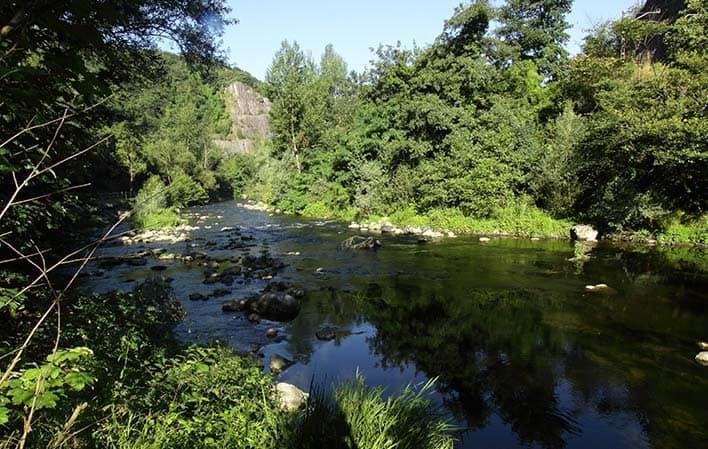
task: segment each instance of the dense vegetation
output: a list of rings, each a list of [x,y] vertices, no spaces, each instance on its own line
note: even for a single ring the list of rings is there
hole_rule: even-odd
[[[317,421],[331,420],[332,446],[364,447],[450,447],[449,428],[423,397],[409,389],[387,400],[358,380],[330,396],[317,396],[298,420],[276,408],[270,395],[270,382],[251,361],[221,348],[184,348],[168,335],[181,312],[161,288],[149,285],[131,295],[88,297],[72,293],[74,277],[58,270],[92,255],[93,246],[84,246],[91,226],[99,223],[108,192],[129,192],[133,225],[146,229],[179,223],[178,208],[234,195],[260,199],[292,213],[370,220],[384,215],[399,223],[471,232],[507,231],[531,235],[563,235],[571,221],[588,221],[607,233],[629,232],[670,242],[706,243],[708,99],[708,6],[700,0],[689,0],[680,15],[654,20],[625,19],[604,24],[587,37],[582,54],[570,59],[564,49],[570,0],[510,0],[498,8],[483,0],[459,6],[431,47],[410,49],[383,45],[366,73],[348,73],[346,64],[330,45],[317,63],[296,43],[283,42],[263,83],[221,61],[217,43],[223,26],[233,23],[222,0],[123,0],[107,2],[28,0],[0,4],[0,314],[3,373],[0,382],[0,425],[4,447],[276,447],[316,447],[321,440],[311,439]],[[230,136],[223,88],[233,80],[244,81],[271,98],[271,140],[259,142],[255,154],[225,158],[212,141]],[[181,57],[158,51],[156,42],[170,39],[181,48]],[[404,435],[411,422],[424,432]]]
[[[496,229],[555,235],[566,226],[543,226],[554,219],[588,221],[607,233],[632,232],[645,236],[655,233],[663,240],[705,243],[706,227],[706,113],[704,101],[708,93],[705,3],[693,0],[679,16],[653,21],[626,18],[599,26],[585,41],[582,54],[570,59],[564,49],[570,1],[549,0],[540,2],[510,1],[498,9],[483,0],[458,8],[432,46],[425,48],[380,47],[370,69],[362,75],[348,75],[345,62],[329,46],[317,64],[295,43],[284,42],[266,75],[267,93],[273,104],[271,119],[273,144],[251,162],[254,180],[245,193],[293,212],[350,218],[387,215],[402,223],[447,224],[447,229],[486,232]],[[660,60],[645,43],[660,42],[663,50]]]

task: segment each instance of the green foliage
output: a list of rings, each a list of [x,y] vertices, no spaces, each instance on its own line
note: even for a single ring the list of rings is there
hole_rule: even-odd
[[[5,424],[9,421],[9,411],[6,407],[10,404],[27,410],[33,407],[37,410],[50,409],[57,407],[59,401],[65,399],[68,391],[80,391],[94,382],[94,377],[86,369],[86,363],[93,355],[92,351],[84,346],[57,351],[47,356],[45,363],[33,368],[28,368],[15,373],[8,381],[0,386],[0,425]]]
[[[166,196],[167,204],[173,207],[181,208],[199,204],[205,204],[209,198],[208,194],[202,185],[190,176],[182,172],[178,172],[170,176],[171,182],[167,187],[165,192]]]
[[[422,214],[418,213],[414,208],[410,207],[397,211],[389,216],[390,223],[403,227],[427,228],[458,233],[479,234],[505,234],[531,237],[566,238],[571,224],[567,221],[555,219],[539,208],[528,204],[528,200],[515,200],[508,206],[495,209],[487,218],[481,218],[466,216],[460,209],[435,209]],[[379,221],[374,217],[369,217],[368,221]]]
[[[512,58],[517,54],[522,59],[529,59],[535,61],[545,76],[552,77],[559,73],[563,63],[567,57],[567,53],[563,46],[568,40],[567,30],[569,26],[564,17],[570,12],[573,0],[509,0],[499,10],[500,27],[496,32],[503,40],[504,44],[511,47]]]
[[[682,243],[689,243],[699,245],[708,245],[708,215],[704,215],[694,220],[687,220],[679,214],[675,214],[669,219],[668,224],[664,224],[661,231],[657,234],[656,238],[658,242],[671,244]]]
[[[255,175],[256,165],[255,157],[236,154],[230,157],[221,163],[219,167],[218,175],[229,188],[232,196],[237,197],[242,196],[246,187],[253,183],[253,179]]]
[[[315,391],[308,404],[305,415],[300,422],[297,448],[349,448],[372,449],[451,449],[455,440],[450,436],[453,428],[444,418],[441,412],[433,406],[427,395],[433,387],[435,380],[430,381],[418,389],[408,386],[400,392],[385,399],[383,387],[367,387],[362,376],[358,374],[356,379],[338,386],[331,397]]]
[[[104,422],[93,434],[101,447],[118,449],[159,448],[271,448],[280,447],[282,434],[286,431],[284,414],[278,410],[272,398],[270,377],[262,374],[259,367],[249,359],[235,355],[225,348],[207,348],[191,347],[174,357],[145,364],[150,375],[143,394],[130,397],[131,401],[111,407],[111,420]]]
[[[158,229],[164,227],[174,226],[179,223],[179,217],[174,209],[168,207],[168,188],[158,176],[151,176],[145,183],[136,196],[134,203],[133,221],[138,229]]]

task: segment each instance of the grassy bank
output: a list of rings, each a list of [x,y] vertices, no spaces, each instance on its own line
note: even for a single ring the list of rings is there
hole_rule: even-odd
[[[525,237],[562,238],[567,238],[569,230],[572,225],[569,221],[555,219],[536,207],[520,204],[497,210],[490,218],[480,218],[467,216],[457,209],[436,210],[423,214],[417,214],[412,208],[392,214],[388,217],[369,217],[364,222],[378,222],[387,221],[396,226],[401,227],[430,229],[443,232],[451,231],[457,234],[502,234]]]

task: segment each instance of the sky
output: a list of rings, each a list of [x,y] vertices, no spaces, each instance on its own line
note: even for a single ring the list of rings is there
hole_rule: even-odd
[[[230,63],[247,71],[262,80],[275,53],[283,40],[297,41],[303,49],[310,51],[313,57],[318,59],[327,43],[333,44],[335,51],[343,57],[351,70],[362,71],[372,58],[370,48],[375,48],[382,44],[394,44],[398,41],[410,49],[415,41],[420,47],[430,44],[441,31],[445,20],[450,17],[460,0],[228,0],[232,10],[232,15],[240,22],[226,29],[223,41]],[[572,26],[568,48],[572,54],[577,53],[583,37],[594,24],[621,16],[622,12],[637,4],[640,0],[575,0],[573,10],[568,19]]]

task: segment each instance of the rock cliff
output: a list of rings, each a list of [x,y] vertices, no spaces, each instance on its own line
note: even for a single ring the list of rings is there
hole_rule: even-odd
[[[214,143],[228,154],[240,153],[247,154],[252,152],[258,139],[269,137],[268,118],[271,106],[270,101],[251,87],[239,81],[235,81],[226,88],[226,94],[227,108],[231,117],[232,125],[229,138],[225,140],[215,140]]]

